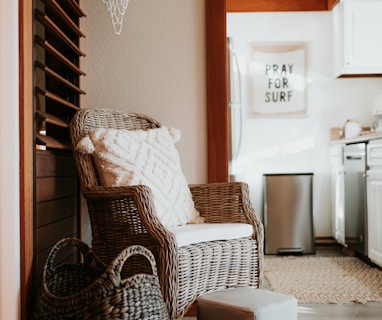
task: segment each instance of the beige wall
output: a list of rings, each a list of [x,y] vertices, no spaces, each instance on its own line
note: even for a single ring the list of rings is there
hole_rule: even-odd
[[[157,119],[164,125],[179,128],[182,132],[182,139],[177,145],[186,177],[189,183],[206,182],[207,176],[206,100],[204,0],[130,0],[123,22],[121,35],[115,34],[109,17],[102,1],[82,0],[81,3],[87,17],[82,20],[82,28],[87,36],[81,45],[87,55],[83,62],[83,68],[87,74],[83,79],[83,88],[87,93],[83,100],[83,108],[108,108],[134,111],[149,115]]]
[[[0,50],[0,139],[2,150],[0,157],[0,270],[0,319],[19,319],[20,315],[19,309],[20,287],[20,265],[19,204],[19,144],[18,133],[19,129],[18,120],[18,31],[18,1],[0,1],[0,41],[1,45]]]

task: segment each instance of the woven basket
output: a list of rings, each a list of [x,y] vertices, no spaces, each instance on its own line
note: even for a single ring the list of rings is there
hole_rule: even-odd
[[[107,269],[92,252],[87,245],[78,239],[67,238],[58,242],[52,249],[47,259],[43,274],[42,287],[36,301],[32,319],[55,319],[59,320],[68,319],[130,319],[169,319],[168,313],[162,295],[157,274],[155,260],[151,252],[142,246],[131,246],[122,251]],[[148,259],[152,267],[152,274],[138,274],[126,279],[121,279],[121,271],[127,259],[133,255],[142,255]],[[59,250],[68,246],[78,247],[83,257],[83,262],[78,264],[64,264],[54,267],[53,262]]]

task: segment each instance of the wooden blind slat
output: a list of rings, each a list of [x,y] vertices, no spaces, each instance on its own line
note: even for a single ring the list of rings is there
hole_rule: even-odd
[[[63,150],[71,150],[71,147],[69,143],[66,143],[58,140],[54,138],[49,136],[45,136],[37,133],[36,136],[36,143],[37,145],[41,145],[46,147],[51,148]]]
[[[40,111],[36,111],[36,116],[42,120],[43,120],[48,123],[53,124],[60,127],[69,128],[69,123],[68,123],[57,117],[51,114]]]
[[[36,66],[42,70],[47,74],[59,81],[76,92],[80,94],[85,94],[85,91],[82,90],[71,82],[67,80],[57,73],[51,69],[40,62],[38,61],[36,61]]]
[[[43,89],[39,87],[36,87],[36,89],[37,93],[42,95],[61,104],[73,109],[77,111],[80,110],[80,107],[74,104],[69,102],[64,99],[53,93]]]
[[[79,17],[86,17],[86,15],[80,7],[78,3],[74,0],[67,0],[67,3],[72,9]]]
[[[44,13],[37,9],[35,10],[37,19],[42,25],[50,30],[63,40],[74,52],[81,56],[85,57],[86,55],[87,54],[83,53],[77,45],[71,41],[69,37]]]
[[[69,60],[62,54],[53,46],[46,40],[45,40],[39,36],[36,35],[36,42],[47,51],[53,55],[58,59],[65,64],[74,71],[79,74],[84,76],[87,74],[79,68]]]
[[[85,37],[85,36],[80,29],[73,21],[69,16],[61,7],[55,0],[42,0],[42,1],[45,5],[46,6],[55,12],[56,12],[56,14],[62,18],[62,19],[72,30],[74,32],[80,37]]]

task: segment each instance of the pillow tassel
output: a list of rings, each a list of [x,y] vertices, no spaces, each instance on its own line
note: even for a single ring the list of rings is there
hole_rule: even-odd
[[[168,133],[169,131],[170,136],[172,139],[173,143],[175,143],[179,141],[180,141],[181,137],[181,132],[180,130],[175,128],[169,127],[168,129],[167,127]]]
[[[84,154],[93,154],[95,151],[95,147],[92,141],[89,136],[90,135],[85,135],[78,143],[76,147],[76,150],[81,153]]]

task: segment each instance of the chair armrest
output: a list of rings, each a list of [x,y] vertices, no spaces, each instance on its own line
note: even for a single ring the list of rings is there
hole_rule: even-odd
[[[93,236],[93,246],[97,255],[104,259],[110,261],[125,248],[130,245],[139,244],[149,249],[155,256],[163,295],[169,310],[174,310],[177,304],[178,276],[179,260],[178,249],[174,235],[166,229],[160,221],[155,211],[151,190],[146,186],[111,187],[93,187],[81,191],[87,201]],[[136,268],[128,271],[132,274],[144,272],[140,262],[135,266],[130,261],[128,269]]]
[[[225,183],[195,184],[189,185],[196,208],[208,223],[249,223],[245,210],[253,208],[249,202],[248,186],[244,183],[238,182],[229,182]]]
[[[112,219],[116,219],[113,223],[118,222],[125,232],[124,238],[130,236],[135,238],[140,235],[142,236],[147,231],[162,247],[168,241],[164,240],[169,237],[173,237],[171,233],[166,229],[160,221],[156,213],[150,188],[142,185],[136,186],[110,187],[103,187],[99,186],[81,190],[87,202],[91,221],[92,219],[103,219],[110,224]],[[122,231],[116,225],[116,231]],[[118,220],[115,215],[122,215]],[[99,220],[99,224],[105,226]]]
[[[256,214],[250,200],[249,195],[248,184],[241,182],[229,182],[225,183],[193,184],[189,185],[196,208],[207,223],[248,223],[252,225],[254,229],[254,237],[259,241],[259,245],[262,245],[263,239],[263,225],[259,218]]]

